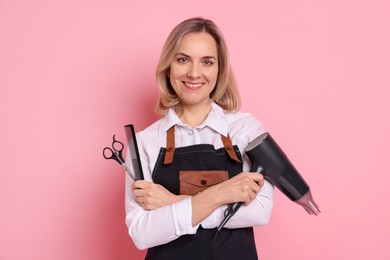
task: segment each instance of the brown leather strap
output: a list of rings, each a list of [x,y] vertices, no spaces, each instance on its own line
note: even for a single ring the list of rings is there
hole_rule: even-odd
[[[170,127],[167,132],[166,147],[166,151],[164,160],[164,164],[168,164],[172,163],[175,149],[175,137],[174,126]]]
[[[222,135],[221,134],[221,138],[224,145],[224,147],[226,151],[230,157],[232,159],[236,161],[241,163],[241,160],[238,158],[236,153],[235,152],[230,138],[228,134],[227,137],[226,137]]]
[[[167,132],[166,147],[166,151],[164,160],[164,164],[168,164],[172,163],[175,149],[175,137],[174,126],[170,127]],[[230,158],[236,161],[241,163],[241,161],[237,156],[235,152],[230,138],[228,134],[225,138],[225,136],[221,135],[221,139],[223,143],[224,147]]]

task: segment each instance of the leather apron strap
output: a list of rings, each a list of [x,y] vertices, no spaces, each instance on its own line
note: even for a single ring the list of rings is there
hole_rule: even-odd
[[[166,147],[166,151],[164,159],[164,164],[168,164],[172,163],[175,149],[175,133],[174,128],[175,126],[170,127],[167,132]],[[221,135],[221,139],[223,143],[224,147],[230,158],[236,161],[241,163],[241,161],[237,156],[235,152],[229,135],[225,136]]]
[[[236,161],[241,163],[241,161],[237,156],[237,155],[234,150],[229,134],[226,137],[222,135],[221,136],[222,141],[224,145],[224,147],[230,158]]]
[[[168,164],[172,163],[175,149],[175,137],[174,128],[175,126],[170,127],[167,132],[166,145],[166,151],[164,159],[164,164]]]

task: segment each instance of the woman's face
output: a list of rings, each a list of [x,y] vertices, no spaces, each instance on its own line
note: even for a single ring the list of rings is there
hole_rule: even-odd
[[[205,105],[210,105],[210,100],[209,96],[216,84],[218,76],[218,52],[216,43],[213,37],[209,34],[205,32],[200,32],[198,33],[189,33],[184,36],[176,54],[170,66],[169,76],[171,85],[178,96],[183,108],[190,106]]]

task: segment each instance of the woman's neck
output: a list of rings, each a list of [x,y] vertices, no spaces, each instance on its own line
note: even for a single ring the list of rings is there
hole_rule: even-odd
[[[211,109],[211,103],[209,102],[210,103],[200,106],[182,106],[181,109],[181,113],[179,114],[179,118],[180,118],[182,122],[188,125],[193,128],[203,123],[207,117]]]

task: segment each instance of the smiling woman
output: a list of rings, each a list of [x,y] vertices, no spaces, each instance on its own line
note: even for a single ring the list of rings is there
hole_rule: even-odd
[[[160,92],[160,99],[156,111],[164,116],[170,107],[174,107],[180,110],[181,105],[177,96],[171,85],[171,83],[168,79],[170,68],[177,55],[183,54],[183,61],[188,61],[188,53],[180,53],[179,48],[184,48],[182,41],[190,35],[187,34],[199,34],[204,33],[213,39],[213,44],[210,44],[208,48],[213,48],[214,43],[218,52],[211,57],[204,56],[203,59],[212,58],[216,60],[210,60],[210,62],[216,62],[218,69],[218,79],[217,86],[209,97],[224,109],[231,112],[239,110],[240,104],[240,96],[237,88],[236,83],[230,64],[227,47],[224,39],[219,29],[212,21],[199,19],[196,18],[185,21],[175,27],[168,37],[162,50],[161,56],[156,71],[156,76]],[[205,60],[206,65],[209,61]]]
[[[237,88],[229,62],[226,45],[219,30],[212,21],[194,17],[179,24],[171,33],[163,48],[156,74],[160,92],[160,97],[157,109],[164,117],[137,134],[145,179],[134,182],[128,178],[126,182],[126,221],[130,235],[139,249],[149,248],[145,259],[257,259],[257,254],[252,226],[268,224],[273,203],[273,188],[259,173],[249,172],[249,160],[243,160],[244,150],[248,143],[264,131],[259,121],[250,114],[238,112],[240,102]],[[237,202],[243,202],[245,206],[234,215],[222,230],[217,232],[217,228],[223,219],[228,205]],[[219,238],[212,244],[217,233]]]
[[[218,73],[218,63],[217,59],[218,55],[216,44],[214,38],[206,32],[199,33],[190,33],[184,36],[174,60],[172,61],[168,75],[172,88],[180,100],[181,108],[181,113],[179,116],[183,122],[189,124],[192,128],[203,122],[207,114],[210,110],[210,94],[214,89],[217,81]],[[194,118],[193,113],[200,116],[199,118]]]

